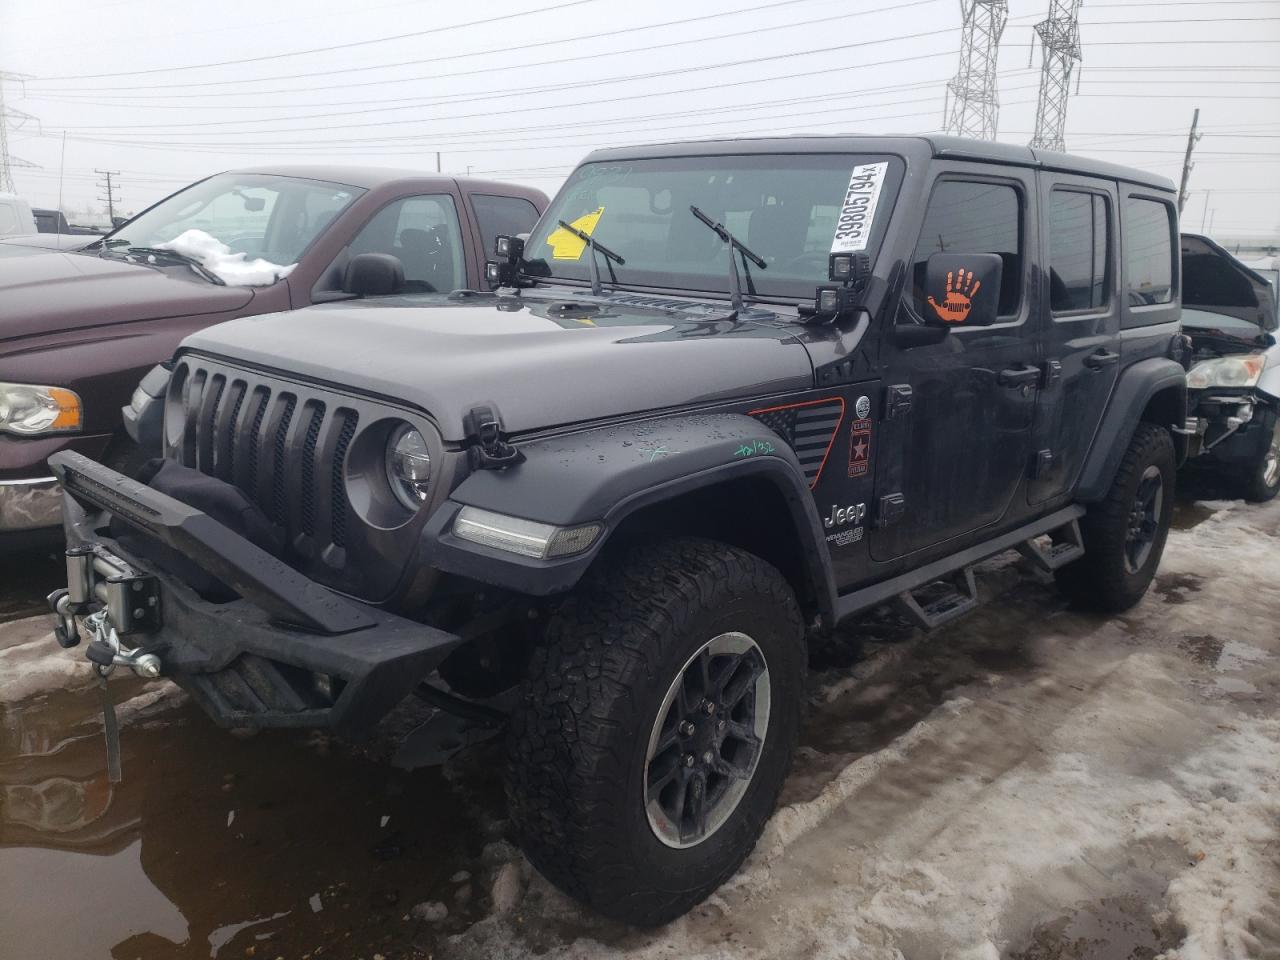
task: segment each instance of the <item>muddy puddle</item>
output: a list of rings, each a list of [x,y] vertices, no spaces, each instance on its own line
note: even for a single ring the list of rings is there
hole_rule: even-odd
[[[95,689],[79,695],[59,694],[0,709],[0,926],[12,955],[58,960],[266,957],[431,956],[444,933],[469,925],[487,907],[485,882],[497,862],[511,854],[501,846],[484,848],[502,835],[500,786],[476,757],[459,788],[440,769],[406,772],[391,767],[383,756],[306,733],[265,733],[243,740],[214,727],[189,703],[138,718],[122,732],[124,783],[107,783]]]
[[[1165,917],[1154,915],[1151,894],[1125,894],[1082,905],[1061,917],[1037,927],[1028,946],[1007,954],[1008,960],[1152,960],[1177,946],[1185,935],[1185,930]]]

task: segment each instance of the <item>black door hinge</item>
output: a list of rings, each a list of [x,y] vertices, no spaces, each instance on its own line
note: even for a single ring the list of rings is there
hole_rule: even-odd
[[[875,525],[879,528],[887,527],[899,521],[905,513],[905,496],[901,493],[891,493],[883,496],[879,499]]]
[[[463,418],[464,435],[469,442],[468,457],[472,469],[502,469],[522,463],[526,459],[523,452],[502,438],[501,422],[494,409],[488,406],[478,406],[472,408]]]
[[[890,420],[904,417],[912,411],[912,389],[910,385],[899,384],[886,387],[886,410],[885,417]]]

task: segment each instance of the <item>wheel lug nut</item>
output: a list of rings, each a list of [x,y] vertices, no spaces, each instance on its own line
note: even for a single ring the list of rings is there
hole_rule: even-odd
[[[695,724],[687,720],[680,723],[678,730],[681,735],[687,737],[692,736],[696,730]]]
[[[702,711],[708,716],[715,714],[716,706],[712,701],[708,700],[704,700],[702,704]]]
[[[716,725],[717,732],[723,732],[726,727],[726,722],[723,720],[719,720]]]
[[[683,765],[686,767],[691,767],[695,765],[696,759],[693,754],[685,754],[682,759]]]

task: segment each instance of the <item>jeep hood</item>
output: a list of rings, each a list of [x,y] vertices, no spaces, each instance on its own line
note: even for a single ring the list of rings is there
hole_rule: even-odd
[[[400,401],[432,414],[448,441],[462,440],[462,416],[479,403],[496,405],[507,433],[515,433],[673,407],[805,389],[814,382],[810,356],[783,318],[764,310],[745,311],[733,320],[727,308],[617,294],[603,298],[558,299],[527,294],[521,297],[478,296],[462,301],[438,297],[393,298],[315,306],[304,310],[239,319],[194,333],[181,348]]]
[[[1245,265],[1208,237],[1192,234],[1181,234],[1182,275],[1182,303],[1184,307],[1240,319],[1258,328],[1260,332],[1275,331],[1280,320],[1277,313],[1276,292],[1266,278]],[[1195,319],[1193,314],[1185,323]]]
[[[0,342],[36,335],[136,321],[235,311],[247,305],[255,294],[245,287],[216,286],[190,273],[185,266],[160,269],[87,254],[50,252],[18,257],[0,257]]]

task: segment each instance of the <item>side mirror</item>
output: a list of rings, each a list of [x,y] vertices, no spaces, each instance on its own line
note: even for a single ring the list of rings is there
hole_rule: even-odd
[[[996,323],[1004,262],[998,254],[960,254],[938,253],[929,258],[926,268],[924,318],[927,325],[946,327],[986,326]]]
[[[344,292],[361,297],[393,294],[403,291],[405,279],[403,265],[397,257],[381,253],[363,253],[357,255],[350,260],[345,269],[342,288]]]

